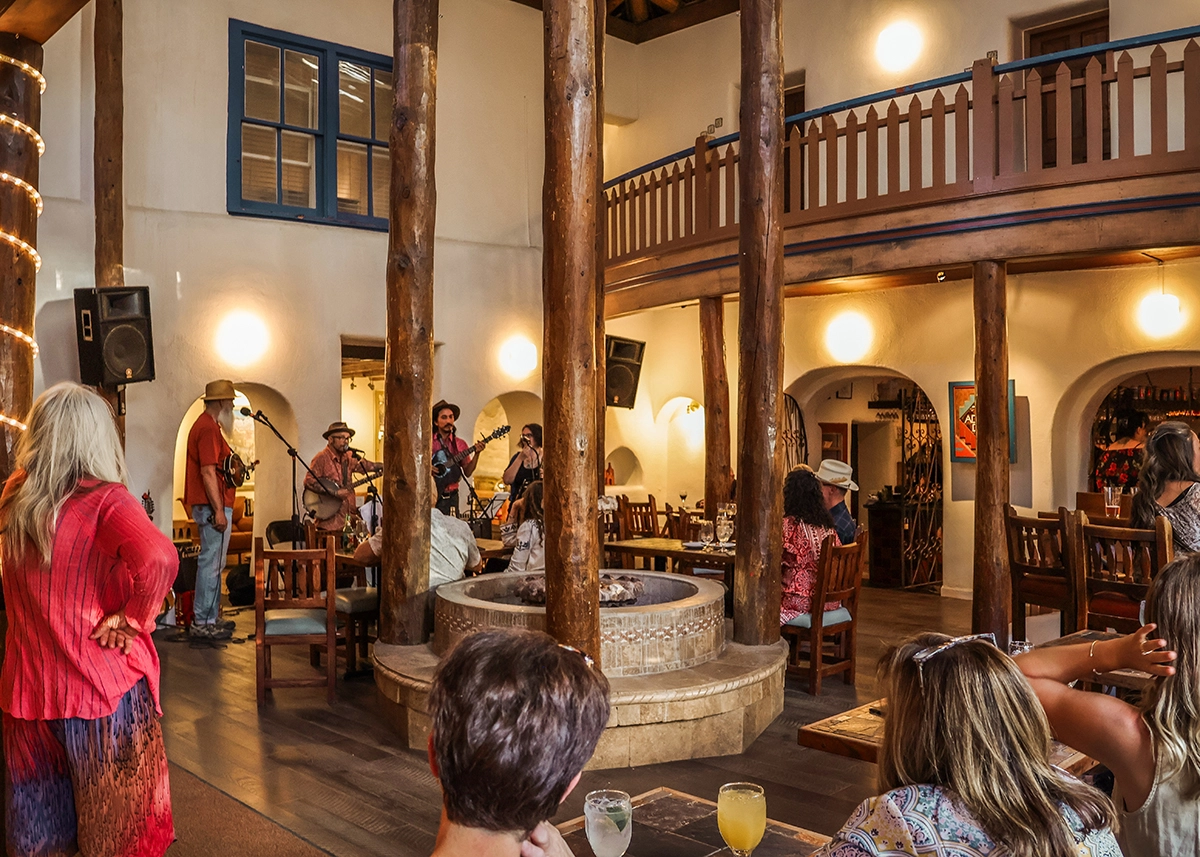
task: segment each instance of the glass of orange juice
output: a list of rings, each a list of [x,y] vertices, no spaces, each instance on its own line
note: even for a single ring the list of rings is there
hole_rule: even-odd
[[[751,783],[737,782],[723,785],[719,792],[717,806],[718,826],[725,843],[737,857],[749,857],[754,848],[758,846],[765,832],[766,818],[766,803],[764,790],[761,786]]]

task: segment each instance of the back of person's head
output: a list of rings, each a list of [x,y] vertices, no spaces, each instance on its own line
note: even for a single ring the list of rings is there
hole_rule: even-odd
[[[443,790],[446,815],[450,822],[468,827],[525,834],[552,815],[593,752],[609,717],[608,681],[581,652],[561,646],[545,633],[517,629],[479,632],[460,641],[438,667],[428,701],[432,720],[431,749]]]
[[[1122,409],[1115,414],[1112,432],[1116,440],[1120,441],[1134,438],[1138,430],[1145,428],[1148,424],[1148,417],[1145,412],[1133,409]]]
[[[1195,473],[1194,460],[1194,434],[1188,424],[1180,421],[1165,421],[1157,426],[1146,443],[1138,480],[1138,495],[1134,498],[1133,525],[1142,528],[1152,528],[1157,511],[1156,501],[1170,481],[1200,481],[1200,474]]]
[[[815,526],[823,526],[831,529],[835,526],[825,502],[820,481],[811,469],[796,467],[785,476],[783,491],[783,506],[784,516]]]
[[[1111,804],[1101,793],[1056,771],[1049,762],[1051,738],[1047,719],[1031,687],[1011,659],[986,639],[967,640],[951,645],[952,637],[923,632],[888,650],[880,661],[880,677],[887,690],[885,729],[879,756],[879,784],[882,791],[918,784],[936,785],[952,791],[993,839],[1015,857],[1070,857],[1077,853],[1072,835],[1063,818],[1061,805],[1070,806],[1089,830],[1112,826],[1115,814]],[[913,657],[944,646],[918,664]]]
[[[544,525],[544,484],[542,480],[535,480],[528,485],[521,496],[524,506],[524,520],[531,520],[535,521],[540,530]]]
[[[529,423],[524,426],[525,429],[528,429],[533,438],[535,446],[539,448],[543,445],[543,428],[541,424],[533,423]]]
[[[16,468],[24,473],[24,482],[0,504],[0,531],[4,536],[4,554],[15,560],[23,558],[27,547],[32,546],[46,563],[50,561],[55,521],[59,508],[73,492],[80,480],[89,477],[104,482],[127,483],[125,460],[111,409],[102,398],[90,389],[71,382],[62,382],[48,389],[35,401],[26,419],[28,428],[19,438],[16,448]]]
[[[1151,582],[1146,603],[1146,621],[1157,626],[1153,636],[1167,640],[1167,648],[1176,652],[1175,673],[1157,680],[1143,697],[1141,706],[1148,726],[1155,737],[1155,748],[1165,772],[1183,771],[1185,791],[1193,799],[1200,797],[1200,554],[1188,554],[1165,566]]]

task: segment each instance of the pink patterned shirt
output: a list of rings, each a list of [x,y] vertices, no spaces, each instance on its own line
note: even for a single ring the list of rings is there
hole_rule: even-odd
[[[834,535],[836,544],[840,544],[835,529],[810,525],[785,515],[782,528],[783,540],[781,626],[798,616],[810,612],[811,602],[821,545],[826,536]],[[824,607],[825,611],[837,609],[841,602],[829,602]]]

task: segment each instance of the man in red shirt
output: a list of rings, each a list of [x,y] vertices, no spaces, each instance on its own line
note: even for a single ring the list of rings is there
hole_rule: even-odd
[[[433,424],[435,429],[432,441],[432,454],[434,458],[434,474],[438,492],[436,508],[447,516],[458,504],[459,481],[462,476],[471,476],[477,465],[477,453],[483,449],[484,442],[475,443],[472,456],[450,468],[442,474],[438,475],[438,452],[444,452],[443,460],[464,453],[471,447],[456,436],[455,423],[460,414],[460,407],[441,399],[432,409]]]
[[[382,464],[366,459],[349,446],[355,431],[342,421],[336,421],[329,426],[323,436],[328,442],[327,446],[314,456],[310,464],[311,473],[306,475],[304,481],[305,487],[311,490],[321,492],[322,488],[314,478],[332,481],[337,487],[335,496],[341,498],[341,504],[332,516],[318,519],[316,523],[317,529],[324,532],[337,532],[342,529],[348,515],[357,515],[353,485],[354,475],[382,473]]]
[[[199,528],[201,548],[198,559],[193,620],[188,633],[198,638],[213,640],[230,639],[234,626],[233,621],[218,622],[221,578],[230,539],[235,489],[222,472],[231,449],[222,432],[223,425],[228,430],[232,429],[234,389],[232,381],[218,380],[207,384],[204,397],[204,409],[189,431],[186,454],[184,505]]]

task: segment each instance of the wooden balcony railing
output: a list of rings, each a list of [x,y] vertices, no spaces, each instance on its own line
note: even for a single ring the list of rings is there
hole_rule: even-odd
[[[784,227],[1033,188],[1200,170],[1200,26],[1196,26],[993,66],[988,60],[978,60],[970,71],[840,103],[786,118]],[[694,147],[619,177],[606,184],[606,245],[609,264],[736,238],[738,214],[738,137],[698,138]]]

